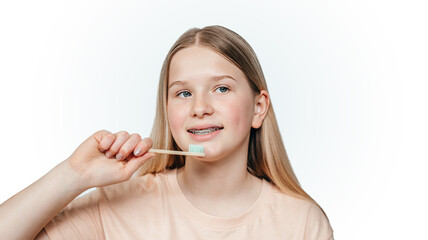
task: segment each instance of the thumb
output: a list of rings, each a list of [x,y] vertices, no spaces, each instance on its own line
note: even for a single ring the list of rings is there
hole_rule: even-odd
[[[88,156],[93,156],[94,153],[97,153],[102,150],[100,148],[100,143],[105,136],[109,134],[110,134],[110,132],[106,130],[99,130],[93,134],[80,144],[77,149],[76,149],[72,155],[80,155],[80,157],[85,156],[85,158]],[[98,149],[99,151],[94,152],[94,149]]]
[[[106,130],[100,130],[98,131],[92,135],[94,138],[98,143],[98,144],[102,141],[103,137],[109,134],[110,134],[112,133]]]
[[[115,140],[115,135],[110,132],[106,130],[99,130],[91,136],[92,142],[92,144],[96,144],[100,152],[104,152],[110,148],[112,144]]]

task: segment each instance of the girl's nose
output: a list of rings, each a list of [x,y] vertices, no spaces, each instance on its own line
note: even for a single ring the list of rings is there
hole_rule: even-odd
[[[194,117],[202,118],[207,115],[208,116],[212,114],[214,110],[214,109],[211,104],[208,96],[197,96],[193,98],[195,99],[194,100],[191,111],[190,112],[191,116]]]

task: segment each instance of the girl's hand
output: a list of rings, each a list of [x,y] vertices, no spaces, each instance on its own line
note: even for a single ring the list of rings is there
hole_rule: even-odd
[[[73,175],[77,177],[79,183],[83,184],[82,188],[87,189],[94,187],[99,187],[113,184],[129,180],[131,177],[145,161],[155,156],[155,153],[146,153],[152,147],[152,140],[148,138],[142,140],[139,134],[129,134],[125,131],[121,131],[115,134],[105,130],[100,130],[92,135],[81,144],[66,161],[72,170]]]

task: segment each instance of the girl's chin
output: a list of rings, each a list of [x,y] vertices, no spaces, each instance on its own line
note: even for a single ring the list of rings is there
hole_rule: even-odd
[[[215,161],[221,158],[222,158],[222,151],[218,150],[220,149],[216,149],[210,148],[209,147],[204,149],[205,157],[191,157],[195,159],[195,160],[202,161]]]

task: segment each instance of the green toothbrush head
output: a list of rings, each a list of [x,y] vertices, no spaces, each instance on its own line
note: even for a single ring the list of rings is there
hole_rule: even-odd
[[[204,146],[200,145],[195,145],[189,144],[189,152],[198,153],[203,153],[204,155]]]

